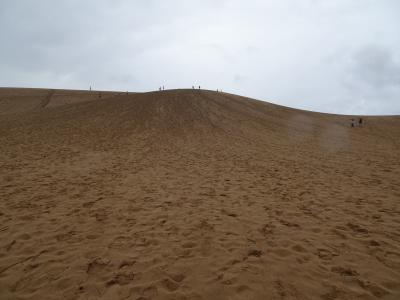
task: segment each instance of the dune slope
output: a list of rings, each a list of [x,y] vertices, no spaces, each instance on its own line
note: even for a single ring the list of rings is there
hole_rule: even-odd
[[[350,128],[350,117],[300,111],[229,94],[195,90],[177,90],[137,94],[29,89],[0,89],[0,299],[400,299],[400,117],[365,117],[363,127]]]

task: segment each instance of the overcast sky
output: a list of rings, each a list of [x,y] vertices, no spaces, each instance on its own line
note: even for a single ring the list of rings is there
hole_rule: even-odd
[[[354,114],[400,114],[400,0],[262,0],[98,0],[89,1],[75,0],[0,0],[0,86],[87,89],[91,84],[94,89],[141,91],[156,90],[161,84],[168,88],[186,88],[195,85],[210,89],[221,89],[225,91],[292,107],[324,112]]]

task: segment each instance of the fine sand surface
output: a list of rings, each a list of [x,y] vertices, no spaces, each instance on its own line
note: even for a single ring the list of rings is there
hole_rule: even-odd
[[[96,92],[24,89],[0,89],[0,299],[326,299],[400,299],[400,117],[364,117],[364,127],[350,128],[350,116],[329,115],[290,109],[229,94],[195,90],[178,90],[133,94]]]

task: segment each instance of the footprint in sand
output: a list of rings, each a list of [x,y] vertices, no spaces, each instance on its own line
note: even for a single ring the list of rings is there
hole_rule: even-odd
[[[96,221],[101,222],[107,220],[108,216],[108,214],[104,211],[99,211],[95,213],[94,216],[96,219]]]
[[[130,283],[134,280],[135,276],[136,275],[132,272],[127,272],[129,273],[119,273],[115,275],[114,276],[113,278],[106,283],[107,286],[116,285],[126,285]]]
[[[179,273],[177,274],[168,274],[169,277],[174,281],[178,283],[182,282],[186,277],[185,275]]]
[[[276,292],[278,295],[278,299],[299,299],[297,289],[293,286],[281,280],[276,280],[274,283],[274,285]]]
[[[240,294],[241,298],[246,299],[251,299],[253,295],[252,295],[250,287],[246,285],[239,285],[236,289],[236,293],[239,294]]]
[[[352,269],[348,267],[344,267],[336,266],[337,267],[332,267],[331,271],[339,274],[343,276],[357,276],[360,274],[357,271]]]
[[[248,257],[254,256],[255,257],[261,257],[263,253],[261,250],[255,249],[250,249],[247,254]]]
[[[271,253],[283,258],[285,258],[292,255],[293,254],[291,250],[284,248],[282,248],[278,247],[280,248],[271,249],[270,251]]]
[[[235,218],[239,216],[235,213],[233,212],[223,211],[221,212],[230,217],[234,217]]]
[[[360,280],[362,279],[357,279],[357,283],[358,283],[360,287],[368,291],[378,298],[381,298],[389,294],[389,291],[388,291],[382,287],[374,283],[368,281]]]
[[[95,274],[107,267],[110,263],[110,260],[108,260],[100,258],[96,258],[89,263],[87,267],[87,274]]]
[[[76,232],[72,230],[66,233],[57,234],[55,237],[56,237],[57,241],[67,241],[71,239],[75,236],[76,236]]]
[[[133,244],[132,239],[128,237],[124,236],[118,236],[110,243],[108,247],[111,249],[122,249],[131,247]]]
[[[218,279],[222,281],[220,282],[224,285],[232,285],[236,283],[238,279],[232,275],[222,274],[221,274]]]
[[[265,237],[270,237],[274,232],[276,228],[276,226],[274,224],[270,223],[266,224],[259,230]]]
[[[8,244],[4,247],[7,252],[11,250],[14,245],[16,244],[16,240],[14,240]]]
[[[295,244],[297,245],[292,246],[292,250],[297,251],[295,252],[303,253],[307,252],[307,249],[306,249],[302,246],[299,244]]]
[[[98,239],[100,236],[101,235],[94,234],[90,234],[86,236],[87,239],[92,240]]]
[[[176,291],[179,287],[179,283],[176,282],[168,278],[165,278],[165,279],[161,281],[161,285],[167,290],[171,292],[172,292]]]
[[[119,268],[120,269],[122,269],[133,266],[136,262],[136,260],[124,260],[120,263]]]
[[[342,291],[336,286],[330,286],[328,292],[322,295],[321,294],[321,298],[325,300],[329,300],[340,299],[339,296],[341,295]]]
[[[18,239],[25,240],[29,240],[31,237],[29,234],[25,233],[20,235],[16,238]]]
[[[186,249],[190,249],[196,247],[197,245],[196,243],[192,242],[187,242],[183,244],[182,247]]]
[[[374,240],[370,240],[368,243],[369,246],[375,247],[379,247],[381,245],[378,241]]]
[[[154,285],[150,285],[150,286],[143,288],[141,292],[142,296],[136,299],[137,300],[146,300],[151,299],[157,296],[158,294],[158,288]]]
[[[95,201],[89,201],[91,202],[86,202],[81,205],[85,208],[91,208],[95,203]]]
[[[286,220],[280,219],[279,222],[283,225],[289,227],[296,228],[300,228],[300,225],[296,223],[290,222]]]
[[[348,224],[347,222],[347,227],[351,229],[356,235],[368,235],[369,233],[370,232],[366,229],[357,224],[356,224],[349,222]]]
[[[325,260],[331,260],[334,258],[332,257],[338,256],[338,254],[331,251],[327,249],[323,248],[318,248],[317,251],[317,255],[320,259]]]

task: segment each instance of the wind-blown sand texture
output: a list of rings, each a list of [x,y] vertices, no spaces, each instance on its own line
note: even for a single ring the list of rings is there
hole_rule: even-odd
[[[97,92],[21,89],[0,89],[0,299],[338,299],[400,299],[400,117],[364,117],[364,127],[350,128],[350,117],[300,111],[224,93],[194,90],[179,90],[132,94],[104,93],[100,99]]]

